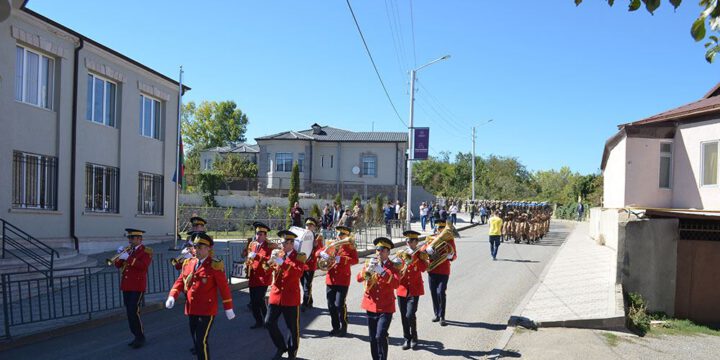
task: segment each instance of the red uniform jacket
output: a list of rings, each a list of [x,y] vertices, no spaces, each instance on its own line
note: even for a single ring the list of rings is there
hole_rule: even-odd
[[[297,252],[293,250],[286,258],[283,264],[275,271],[274,278],[270,292],[269,299],[269,304],[284,306],[299,306],[301,302],[300,279],[306,268],[305,264],[297,259]]]
[[[216,315],[218,304],[218,298],[217,293],[219,289],[222,298],[223,308],[226,310],[233,308],[231,293],[224,270],[224,265],[221,260],[213,259],[207,257],[199,267],[195,271],[195,267],[199,259],[195,258],[184,260],[182,272],[175,282],[171,290],[169,295],[175,298],[182,292],[186,292],[185,315],[211,316]]]
[[[361,307],[368,311],[378,313],[395,313],[395,290],[399,285],[399,271],[394,266],[392,262],[388,260],[382,265],[385,270],[383,275],[377,275],[379,278],[376,284],[370,289],[365,291],[363,297]],[[365,266],[357,276],[357,282],[364,282]]]
[[[307,265],[307,271],[316,271],[317,267],[317,256],[315,253],[318,249],[322,249],[324,245],[322,235],[316,235],[313,245],[314,252],[310,254],[306,254],[308,258],[305,264]]]
[[[341,246],[336,252],[335,255],[340,257],[340,261],[335,263],[327,272],[326,279],[326,285],[332,285],[349,286],[351,278],[351,266],[359,263],[359,260],[357,251],[354,246],[349,244]],[[320,257],[319,253],[325,249],[319,249],[316,252],[316,256]]]
[[[422,276],[422,272],[426,271],[428,266],[427,256],[423,253],[419,251],[415,251],[412,256],[412,261],[407,267],[405,274],[400,277],[400,283],[397,289],[397,296],[408,297],[424,295],[424,289]]]
[[[451,270],[450,262],[455,260],[456,258],[457,260],[457,255],[456,246],[454,240],[450,239],[452,240],[448,240],[448,242],[451,246],[453,250],[453,255],[452,259],[445,261],[444,261],[434,269],[432,271],[428,271],[428,273],[435,274],[450,275],[450,268]]]
[[[127,260],[122,260],[118,259],[113,263],[116,267],[121,269],[121,291],[134,291],[145,292],[147,285],[147,272],[152,260],[152,249],[141,244],[136,249],[132,250]]]
[[[260,245],[258,245],[254,248],[249,249],[249,252],[253,251],[257,254],[252,263],[249,283],[249,287],[270,286],[272,282],[272,269],[265,270],[262,264],[266,264],[269,261],[272,250],[270,249],[267,240]]]

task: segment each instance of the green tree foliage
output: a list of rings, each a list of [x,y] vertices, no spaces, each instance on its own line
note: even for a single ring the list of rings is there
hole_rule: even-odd
[[[374,210],[372,204],[368,203],[365,208],[365,212],[364,216],[365,222],[366,224],[371,225],[375,223],[374,218],[374,214],[375,216]]]
[[[720,9],[717,0],[700,0],[699,5],[702,10],[698,17],[691,26],[690,33],[694,40],[698,42],[706,38],[707,32],[706,28],[708,27],[717,34],[720,27]],[[637,11],[644,5],[645,9],[652,14],[660,7],[663,1],[659,0],[627,0],[628,4],[628,11]],[[715,35],[708,36],[709,42],[705,43],[706,53],[705,55],[706,61],[712,63],[716,54],[720,51],[720,45],[718,37]],[[681,4],[683,0],[666,0],[676,10]],[[608,5],[613,6],[615,2],[614,0],[607,0]],[[580,5],[584,0],[574,0],[576,5]]]
[[[198,184],[204,200],[206,206],[211,207],[217,207],[218,205],[215,199],[217,192],[223,182],[222,174],[216,171],[206,171],[198,174]]]
[[[342,203],[342,198],[339,192],[335,196],[334,200],[334,204],[337,205],[341,205]]]
[[[310,212],[310,216],[319,221],[320,221],[321,215],[321,210],[317,203],[314,203],[311,208]]]
[[[352,202],[352,207],[361,203],[361,199],[358,193],[356,193],[353,195]]]
[[[375,199],[376,213],[374,219],[375,223],[382,223],[384,219],[384,207],[386,203],[385,199],[382,195],[378,194]]]
[[[289,193],[288,198],[289,202],[287,222],[288,222],[287,226],[289,227],[291,224],[290,211],[295,203],[299,201],[299,167],[296,161],[292,169],[290,181]]]

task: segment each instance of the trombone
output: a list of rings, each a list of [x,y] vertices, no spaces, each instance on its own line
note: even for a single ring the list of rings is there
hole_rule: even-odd
[[[120,257],[120,255],[127,252],[132,248],[131,246],[127,246],[127,247],[117,253],[117,254],[110,258],[106,259],[106,265],[108,266],[112,266],[116,260]]]

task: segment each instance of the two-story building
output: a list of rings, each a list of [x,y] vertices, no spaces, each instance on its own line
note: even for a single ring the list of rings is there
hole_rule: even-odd
[[[257,164],[257,155],[259,152],[258,146],[252,144],[240,143],[227,146],[210,148],[200,151],[200,166],[201,170],[209,170],[213,169],[213,163],[219,158],[230,155],[237,156],[254,164]]]
[[[340,192],[346,199],[356,193],[365,199],[381,194],[391,199],[405,199],[406,179],[406,153],[408,146],[408,134],[404,132],[356,132],[313,124],[310,129],[299,131],[288,131],[261,137],[255,139],[259,148],[258,161],[258,169],[259,192],[267,194],[284,194],[288,192],[293,164],[298,163],[300,174],[300,192],[316,193],[320,197],[332,196]]]
[[[146,230],[146,241],[173,238],[175,200],[172,180],[175,169],[179,89],[178,82],[92,39],[27,8],[27,1],[13,0],[10,16],[0,22],[0,174],[0,206],[3,210],[2,218],[37,238],[59,247],[71,247],[86,253],[116,248],[125,243],[123,228],[130,227]]]

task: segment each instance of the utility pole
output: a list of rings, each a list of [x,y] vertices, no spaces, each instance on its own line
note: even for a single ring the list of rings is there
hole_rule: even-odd
[[[472,157],[471,161],[472,171],[472,184],[471,189],[472,193],[471,198],[474,205],[475,199],[475,142],[476,138],[475,133],[475,128],[473,125],[472,130]]]

